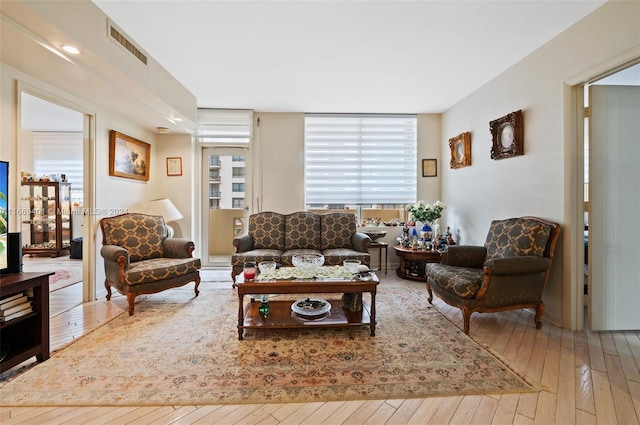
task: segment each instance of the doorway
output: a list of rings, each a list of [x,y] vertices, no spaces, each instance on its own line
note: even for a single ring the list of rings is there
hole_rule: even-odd
[[[231,266],[231,257],[234,253],[233,238],[246,232],[246,219],[249,209],[251,189],[249,172],[249,147],[203,147],[202,152],[203,209],[202,213],[203,222],[202,246],[207,248],[202,257],[206,266],[218,268]]]
[[[50,278],[50,314],[53,316],[82,303],[84,299],[85,270],[82,253],[83,227],[81,211],[84,205],[84,160],[85,118],[83,113],[65,107],[34,94],[21,90],[18,135],[18,163],[22,181],[18,183],[19,197],[19,211],[34,211],[29,216],[19,217],[23,249],[23,271],[44,271],[55,272]],[[51,186],[39,185],[41,181],[49,181]]]
[[[640,232],[636,222],[637,211],[640,207],[640,196],[635,188],[640,180],[640,174],[637,165],[640,160],[640,149],[636,142],[640,127],[636,117],[640,115],[640,63],[589,84],[585,94],[585,103],[588,113],[585,118],[584,140],[585,144],[584,178],[585,222],[585,254],[584,259],[586,272],[585,299],[588,328],[592,330],[623,330],[640,328],[634,300],[640,297],[637,283],[640,267],[635,259],[640,258],[640,250],[637,244]]]

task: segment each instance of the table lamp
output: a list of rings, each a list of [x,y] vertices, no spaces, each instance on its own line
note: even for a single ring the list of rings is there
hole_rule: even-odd
[[[163,216],[167,230],[168,238],[172,238],[174,234],[174,229],[167,223],[178,220],[184,217],[171,201],[167,198],[158,198],[150,201],[146,209],[145,213],[151,215],[158,215]]]

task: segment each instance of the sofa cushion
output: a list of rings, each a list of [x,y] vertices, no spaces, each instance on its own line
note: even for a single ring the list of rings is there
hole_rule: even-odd
[[[427,264],[428,270],[428,283],[457,296],[466,299],[474,298],[477,292],[481,286],[483,281],[483,273],[482,269],[476,269],[445,265],[436,263]]]
[[[163,217],[140,214],[127,214],[119,216],[111,217],[102,221],[103,237],[104,235],[103,245],[117,245],[127,250],[129,254],[130,261],[133,262],[162,257],[163,255],[163,242],[166,238],[166,229]]]
[[[133,263],[129,269],[125,273],[125,283],[132,285],[165,280],[186,275],[190,273],[195,272],[201,267],[200,259],[196,258],[155,258],[149,260]]]
[[[281,260],[282,251],[278,250],[270,249],[257,249],[234,254],[232,256],[231,262],[232,266],[237,267],[243,267],[245,261],[255,261],[257,265],[257,263],[264,261],[273,261],[280,262]]]
[[[352,243],[351,238],[356,231],[356,215],[338,212],[321,214],[321,250],[344,248],[351,248]]]
[[[325,258],[325,265],[342,265],[344,259],[355,259],[360,260],[363,265],[369,266],[370,260],[370,255],[367,253],[356,251],[352,249],[346,248],[336,248],[332,249],[329,249],[321,251]]]
[[[249,220],[248,233],[253,237],[253,249],[275,249],[283,251],[285,243],[284,238],[285,234],[284,230],[285,222],[284,216],[280,214],[272,212],[263,212],[251,215]]]
[[[297,212],[285,216],[285,251],[299,249],[313,249],[317,250],[321,245],[321,224],[320,215],[314,213],[304,212]]]
[[[543,256],[550,235],[551,229],[549,226],[537,221],[521,218],[513,218],[509,219],[492,221],[486,240],[485,245],[487,252],[487,258],[499,258],[528,255],[539,256]]]
[[[292,259],[294,255],[311,254],[321,254],[320,250],[314,249],[291,249],[293,250],[288,250],[282,253],[280,258],[282,266],[293,266]],[[326,260],[325,262],[324,264],[326,264]]]

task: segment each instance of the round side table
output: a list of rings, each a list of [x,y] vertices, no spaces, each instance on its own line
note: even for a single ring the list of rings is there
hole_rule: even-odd
[[[411,248],[407,248],[397,245],[392,248],[400,258],[400,262],[399,266],[396,270],[397,275],[403,279],[406,279],[418,281],[425,281],[425,265],[428,263],[437,263],[441,261],[441,255],[438,251],[415,250]]]

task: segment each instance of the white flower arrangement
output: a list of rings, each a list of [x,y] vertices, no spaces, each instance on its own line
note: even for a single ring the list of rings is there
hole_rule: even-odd
[[[438,200],[433,204],[426,204],[421,200],[414,204],[408,204],[405,209],[405,210],[409,212],[414,221],[418,221],[424,223],[430,223],[437,219],[441,217],[441,212],[447,208],[446,204]]]

